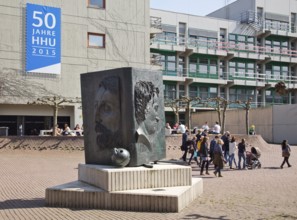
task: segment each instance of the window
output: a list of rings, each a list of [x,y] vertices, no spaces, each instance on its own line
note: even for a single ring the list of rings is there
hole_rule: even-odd
[[[215,60],[210,60],[209,73],[212,74],[217,74],[217,61]]]
[[[88,33],[88,47],[101,48],[105,48],[105,35],[102,34]]]
[[[212,98],[214,98],[218,96],[218,92],[217,87],[210,87],[209,90],[209,96]]]
[[[207,74],[208,72],[208,59],[201,58],[199,61],[199,73]]]
[[[185,41],[186,26],[186,24],[184,23],[179,23],[179,41],[180,45],[184,45]]]
[[[101,8],[105,8],[105,0],[88,0],[89,2],[89,6],[92,7]]]
[[[179,85],[179,97],[185,96],[185,86],[183,85]]]
[[[194,86],[190,85],[189,88],[189,96],[192,97],[197,97],[198,95],[197,86]]]
[[[291,13],[291,31],[292,33],[296,33],[297,29],[296,31],[296,13]]]
[[[236,41],[236,35],[232,34],[229,34],[229,41]]]
[[[203,86],[199,87],[199,94],[202,100],[203,99],[207,99],[208,97],[208,87],[201,87]]]
[[[167,70],[170,71],[176,71],[176,56],[167,56]]]
[[[168,75],[176,75],[176,56],[174,55],[175,56],[165,54],[161,54],[161,58],[160,62],[162,66],[163,74]]]
[[[193,58],[190,58],[189,65],[189,71],[192,72],[196,73],[197,71],[197,59]]]
[[[281,73],[282,77],[283,80],[288,80],[289,72],[289,67],[287,66],[282,66],[282,72],[281,70],[282,75]]]
[[[227,30],[222,28],[220,28],[220,42],[225,42]]]
[[[176,86],[173,84],[165,84],[164,87],[164,98],[167,99],[176,99]]]
[[[265,71],[266,76],[268,80],[271,80],[272,70],[272,66],[271,65],[267,65]]]

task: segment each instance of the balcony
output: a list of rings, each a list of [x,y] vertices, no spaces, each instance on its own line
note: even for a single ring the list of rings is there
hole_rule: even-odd
[[[295,24],[289,24],[289,22],[280,21],[274,20],[264,19],[266,18],[261,17],[254,11],[249,10],[244,12],[243,13],[242,11],[240,20],[241,24],[246,24],[253,28],[257,33],[258,36],[265,35],[265,37],[269,36],[270,35],[278,35],[292,37],[297,37],[297,28]]]
[[[216,73],[202,73],[196,72],[192,70],[188,70],[184,69],[185,70],[174,71],[162,70],[163,74],[163,80],[170,81],[180,82],[184,82],[187,84],[196,83],[200,83],[213,84],[220,85],[228,87],[237,86],[248,86],[260,88],[269,88],[274,87],[276,83],[280,81],[284,81],[289,88],[297,88],[297,77],[295,76],[274,75],[270,75],[258,73],[245,72],[221,73],[222,72]]]
[[[231,42],[205,41],[196,39],[188,38],[167,37],[162,35],[159,35],[152,39],[151,40],[151,48],[156,49],[168,51],[176,51],[190,55],[194,53],[199,54],[203,54],[214,55],[222,57],[226,57],[232,55],[231,57],[237,57],[241,58],[261,60],[265,61],[268,57],[272,61],[284,62],[297,63],[297,50],[292,50],[281,48],[277,48],[265,47],[243,44]]]
[[[156,34],[161,33],[162,33],[162,24],[161,17],[155,17],[151,16],[150,19],[150,36],[151,38],[155,37]]]

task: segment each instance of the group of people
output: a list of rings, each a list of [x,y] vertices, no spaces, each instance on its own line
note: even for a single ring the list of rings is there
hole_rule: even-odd
[[[169,123],[166,123],[165,128],[165,136],[166,136],[170,135],[174,133],[179,134],[184,134],[187,129],[187,127],[183,124],[180,121],[179,123],[175,123],[173,127],[171,127]],[[205,124],[201,126],[201,128],[202,130],[207,132],[211,134],[220,134],[221,132],[221,127],[219,124],[219,122],[215,122],[215,123],[211,129],[208,125],[208,122],[205,122]],[[192,133],[195,134],[198,130],[198,126],[194,127],[194,128]]]
[[[209,175],[209,165],[213,164],[215,169],[214,174],[215,176],[222,177],[221,170],[228,164],[230,169],[248,170],[248,156],[246,140],[242,139],[238,144],[235,137],[236,136],[232,136],[229,131],[225,132],[223,136],[215,135],[212,140],[209,140],[209,136],[207,130],[199,130],[193,135],[190,134],[189,130],[186,130],[182,135],[182,141],[181,150],[183,151],[182,160],[186,162],[190,165],[193,158],[197,164],[200,168],[200,175],[204,175],[204,169],[206,175]],[[289,161],[290,151],[291,153],[290,146],[285,139],[282,144],[282,155],[284,158],[283,162],[280,167],[283,168],[284,164],[287,163],[288,167],[292,167]],[[237,162],[235,157],[237,151],[238,160]],[[187,155],[190,154],[188,161],[187,160]]]
[[[63,129],[61,127],[60,129],[58,123],[55,127],[56,131],[56,135],[59,136],[82,136],[83,134],[83,127],[78,124],[75,126],[73,130],[72,131],[67,123],[65,123]]]
[[[202,126],[201,129],[206,132],[210,134],[220,134],[221,132],[221,127],[219,123],[219,122],[216,121],[214,125],[212,125],[214,126],[210,128],[208,125],[208,124],[207,120]]]
[[[221,138],[217,133],[211,141],[209,141],[209,136],[207,130],[199,130],[191,139],[189,129],[182,135],[182,144],[181,148],[184,152],[182,158],[187,163],[187,153],[191,154],[188,163],[190,165],[193,158],[196,161],[197,165],[201,167],[200,175],[204,175],[204,169],[206,175],[209,175],[208,169],[210,164],[213,163],[215,169],[214,174],[219,177],[222,177],[221,171],[225,165],[225,164],[229,163],[230,169],[233,169],[233,162],[236,168],[241,169],[241,159],[242,161],[243,169],[246,169],[246,159],[245,155],[246,149],[245,139],[242,139],[240,143],[237,145],[235,137],[229,134],[231,133],[227,131]],[[239,160],[236,164],[235,155],[235,151],[238,147],[238,156]]]

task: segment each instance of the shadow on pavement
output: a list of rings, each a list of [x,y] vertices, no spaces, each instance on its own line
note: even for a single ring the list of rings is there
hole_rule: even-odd
[[[14,199],[2,201],[0,203],[0,210],[9,209],[26,208],[31,208],[44,207],[45,205],[45,199],[43,198],[38,198],[29,200],[18,199]]]
[[[279,167],[262,167],[262,169],[282,169]]]
[[[213,217],[197,214],[189,214],[191,215],[187,215],[183,218],[181,219],[202,219],[200,218],[207,219],[213,219],[224,220],[228,220],[230,219],[225,216]]]

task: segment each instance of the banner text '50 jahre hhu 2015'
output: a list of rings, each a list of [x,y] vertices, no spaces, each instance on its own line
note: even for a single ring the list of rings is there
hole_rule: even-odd
[[[59,8],[45,6],[27,3],[27,7],[26,12],[27,12],[26,27],[26,72],[48,73],[55,74],[61,74],[61,9]]]

